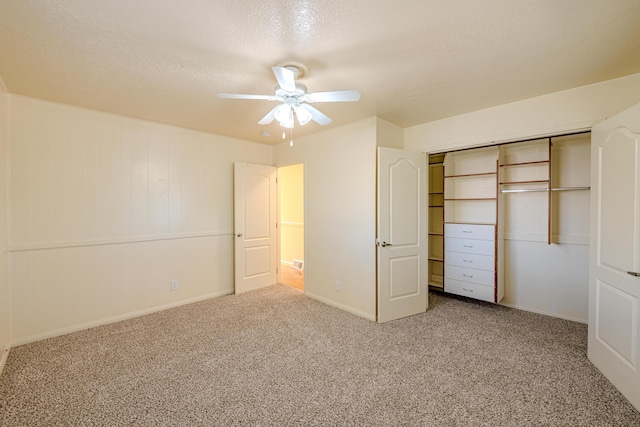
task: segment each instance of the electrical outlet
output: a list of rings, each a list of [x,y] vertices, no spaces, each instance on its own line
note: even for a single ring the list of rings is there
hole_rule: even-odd
[[[336,281],[335,287],[337,292],[341,292],[342,288],[341,282],[340,281]]]
[[[171,280],[170,283],[170,291],[175,291],[179,289],[179,284],[178,280]]]

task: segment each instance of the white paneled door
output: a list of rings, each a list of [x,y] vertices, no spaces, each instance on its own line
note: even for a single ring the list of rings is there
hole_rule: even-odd
[[[640,104],[631,108],[599,124],[592,129],[591,220],[590,276],[589,283],[589,328],[588,355],[593,364],[607,377],[636,408],[640,411],[640,319],[639,315],[640,283]]]
[[[378,148],[378,192],[377,269],[378,294],[377,299],[377,314],[378,322],[384,322],[425,312],[428,304],[427,283],[427,205],[426,201],[427,189],[427,175],[426,154],[390,148]]]
[[[276,167],[239,163],[234,164],[234,216],[235,262],[235,293],[244,292],[275,284],[277,280],[277,248]]]

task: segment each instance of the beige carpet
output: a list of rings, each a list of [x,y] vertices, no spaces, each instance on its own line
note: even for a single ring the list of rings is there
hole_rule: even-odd
[[[278,285],[238,296],[226,296],[13,349],[0,382],[0,426],[191,426],[234,425],[289,426],[294,425],[423,426],[640,426],[640,415],[586,359],[586,325],[477,302],[431,293],[431,309],[426,313],[380,326],[310,299],[295,289]]]

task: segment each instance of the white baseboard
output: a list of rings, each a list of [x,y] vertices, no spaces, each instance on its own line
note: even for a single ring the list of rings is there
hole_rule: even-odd
[[[74,326],[68,327],[20,338],[12,342],[13,347],[71,333],[117,322],[165,310],[229,294],[233,293],[233,288],[227,290],[216,292],[163,305],[106,318]]]
[[[499,303],[499,304],[507,307],[516,309],[535,313],[552,317],[560,318],[566,320],[572,321],[585,324],[588,324],[588,320],[584,319],[576,318],[556,313],[549,312],[542,310],[527,307],[513,304],[503,303]]]
[[[353,308],[336,302],[332,300],[326,298],[309,292],[305,290],[304,295],[324,303],[335,307],[355,315],[375,322],[377,320],[376,316]]]
[[[2,354],[0,356],[0,375],[2,374],[3,370],[8,359],[8,357],[10,350],[10,346],[7,346],[6,348],[2,350]]]

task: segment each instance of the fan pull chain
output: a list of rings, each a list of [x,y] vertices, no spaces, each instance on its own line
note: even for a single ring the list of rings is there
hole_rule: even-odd
[[[290,116],[290,121],[291,125],[290,132],[290,139],[289,146],[292,147],[293,147],[293,129],[295,125],[294,116],[294,109],[292,105],[289,112]]]

